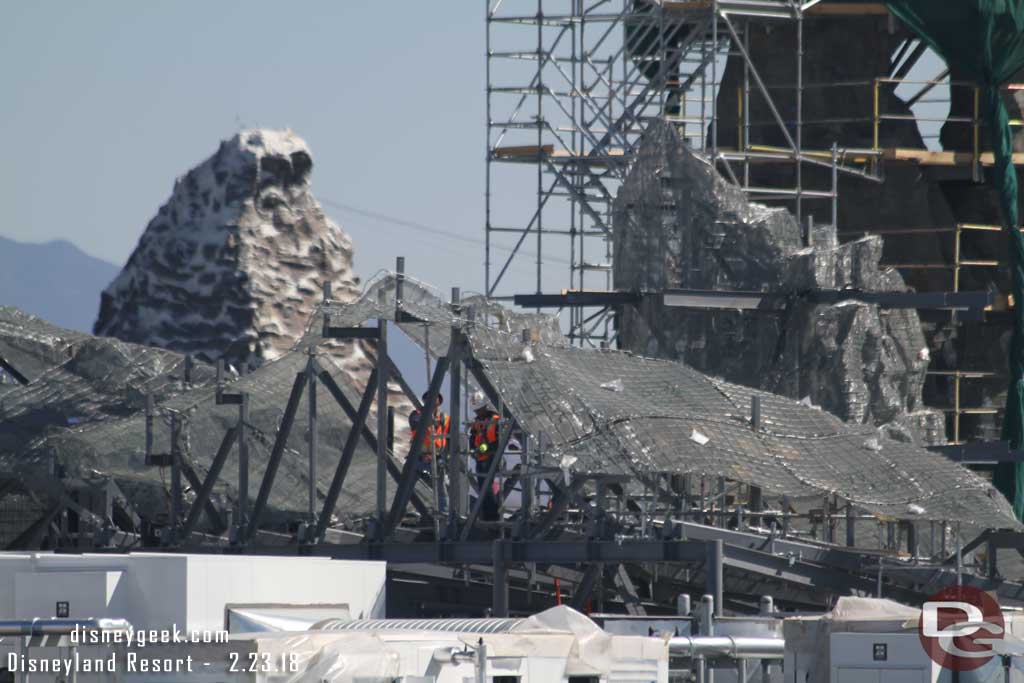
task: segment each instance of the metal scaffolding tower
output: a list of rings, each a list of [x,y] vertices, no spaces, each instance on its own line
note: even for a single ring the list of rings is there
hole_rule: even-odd
[[[712,159],[720,172],[757,200],[781,202],[792,209],[799,221],[806,201],[829,201],[834,224],[836,188],[809,189],[801,183],[801,167],[814,164],[873,178],[874,150],[837,150],[806,152],[802,147],[802,24],[804,8],[818,4],[781,0],[623,0],[517,1],[487,0],[487,141],[485,278],[487,294],[497,300],[511,300],[508,272],[513,264],[531,264],[534,294],[549,289],[601,292],[613,290],[612,206],[618,188],[627,176],[645,130],[656,119],[672,123],[691,147]],[[796,118],[784,119],[749,55],[745,35],[752,22],[796,22],[794,109]],[[744,73],[736,148],[719,148],[716,95],[727,56],[743,57]],[[610,308],[568,307],[568,334],[575,343],[594,346],[613,337]],[[751,144],[750,97],[763,97],[787,146],[774,148]],[[751,186],[750,166],[759,163],[788,164],[794,169],[780,187]],[[533,202],[518,201],[527,191],[533,195]]]

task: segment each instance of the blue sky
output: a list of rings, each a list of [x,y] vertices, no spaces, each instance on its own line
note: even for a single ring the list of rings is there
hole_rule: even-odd
[[[170,194],[175,177],[216,151],[218,142],[244,127],[289,127],[308,141],[315,158],[313,189],[327,211],[354,239],[357,272],[365,277],[393,265],[395,255],[405,254],[410,272],[443,288],[482,289],[484,150],[484,4],[478,3],[301,1],[135,2],[107,0],[92,3],[40,2],[6,4],[0,35],[0,126],[7,133],[0,167],[0,235],[32,243],[65,237],[89,253],[121,265],[126,260],[147,222]],[[416,222],[464,237],[454,240],[342,210],[330,201]],[[530,266],[522,265],[523,283],[529,282]]]
[[[130,253],[147,222],[171,192],[175,178],[214,152],[219,142],[244,127],[289,127],[307,140],[316,159],[312,187],[328,213],[354,238],[356,272],[366,278],[405,254],[410,272],[446,292],[455,284],[467,291],[483,289],[483,206],[485,145],[484,2],[376,2],[300,0],[286,4],[264,0],[55,2],[7,3],[0,27],[0,126],[5,131],[4,162],[0,167],[0,235],[31,243],[66,238],[91,254],[120,265]],[[495,201],[533,207],[534,181],[529,172],[500,184]],[[533,291],[530,257],[516,261],[502,291]],[[550,275],[546,289],[566,287],[565,254],[547,249]],[[455,239],[379,219],[378,213],[456,235]],[[939,66],[934,58],[924,60],[917,76],[930,77]]]

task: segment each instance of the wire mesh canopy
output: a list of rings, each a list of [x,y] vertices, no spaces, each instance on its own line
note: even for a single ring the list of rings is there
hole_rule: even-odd
[[[678,362],[649,359],[614,350],[588,351],[567,345],[553,317],[512,313],[478,298],[466,299],[457,314],[426,286],[404,278],[399,309],[431,324],[430,345],[433,354],[446,352],[449,326],[461,325],[470,341],[473,355],[504,404],[527,433],[545,436],[544,464],[577,473],[630,475],[636,482],[651,481],[653,475],[674,473],[721,477],[759,486],[772,493],[795,497],[834,494],[884,518],[914,520],[956,520],[988,528],[1019,528],[1008,503],[988,482],[966,468],[924,448],[891,439],[872,426],[848,424],[815,406],[710,377]],[[373,317],[395,315],[397,286],[393,275],[374,282],[357,305],[325,308],[333,318],[352,325]],[[756,395],[761,401],[761,417],[756,431],[751,422],[751,401]],[[423,345],[423,324],[402,324],[404,330]]]
[[[0,384],[0,465],[5,473],[31,484],[45,481],[55,471],[68,480],[114,479],[138,514],[153,521],[170,510],[168,469],[146,464],[146,395],[154,397],[150,452],[167,454],[176,428],[182,461],[203,479],[228,429],[239,424],[238,405],[218,405],[215,367],[198,361],[190,363],[179,353],[61,330],[11,308],[0,308],[0,354],[34,371],[29,385]],[[249,394],[247,431],[250,500],[256,497],[293,383],[307,368],[308,348],[301,346],[245,375],[231,374],[223,391]],[[302,417],[307,411],[308,391],[304,391],[298,406],[296,423],[285,444],[285,452],[268,500],[269,522],[283,521],[282,515],[306,510],[308,503],[308,429]],[[317,502],[321,504],[353,423],[319,386]],[[348,482],[339,499],[337,523],[348,526],[373,510],[375,497],[376,455],[360,440],[350,467]],[[330,353],[334,341],[320,345],[317,363],[331,375],[351,405],[358,405],[364,385]],[[237,500],[238,447],[232,448],[212,496],[218,507],[230,509]],[[186,499],[196,492],[188,489]]]
[[[978,475],[938,454],[885,436],[871,426],[848,424],[813,406],[709,377],[679,362],[648,359],[617,351],[586,351],[565,344],[554,317],[514,313],[476,296],[452,307],[426,285],[388,274],[371,282],[355,302],[325,301],[310,320],[304,337],[285,355],[229,382],[225,389],[250,395],[250,496],[255,494],[295,379],[306,369],[311,348],[352,405],[358,404],[364,388],[355,374],[333,362],[324,326],[357,326],[374,319],[392,319],[402,312],[401,329],[436,357],[448,353],[452,326],[462,327],[477,369],[523,429],[535,437],[544,436],[543,464],[563,470],[570,477],[586,474],[626,475],[639,487],[661,475],[678,473],[725,478],[762,487],[766,492],[794,497],[833,494],[886,519],[956,520],[986,528],[1020,528],[1006,499]],[[185,357],[172,352],[62,331],[11,309],[0,309],[0,354],[16,348],[35,363],[33,381],[26,386],[0,384],[0,467],[25,479],[47,476],[56,460],[68,477],[111,477],[117,480],[140,514],[159,514],[167,505],[164,471],[145,464],[145,394],[154,395],[157,407],[152,452],[168,452],[172,421],[180,431],[182,457],[203,477],[226,431],[238,422],[238,406],[217,404],[214,368],[196,362],[185,380]],[[268,504],[278,516],[305,510],[308,497],[307,428],[300,419],[287,439],[285,456]],[[335,511],[335,523],[351,527],[374,512],[376,454],[360,442]],[[323,499],[352,423],[339,407],[322,401],[317,425],[320,447],[317,493]],[[227,506],[236,499],[237,450],[227,460],[215,492]],[[754,396],[760,397],[760,421],[753,426],[750,408]],[[304,391],[298,414],[306,411]],[[389,456],[400,465],[401,452]]]

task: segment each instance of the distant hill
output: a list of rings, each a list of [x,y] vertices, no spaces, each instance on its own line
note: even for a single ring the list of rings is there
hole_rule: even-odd
[[[0,305],[12,305],[58,326],[91,333],[99,308],[101,292],[121,270],[118,266],[86,254],[73,244],[62,239],[41,244],[20,242],[0,237]]]

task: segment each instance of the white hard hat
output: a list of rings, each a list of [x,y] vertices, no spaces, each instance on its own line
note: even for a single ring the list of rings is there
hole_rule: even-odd
[[[476,411],[488,407],[488,402],[484,393],[478,390],[474,392],[471,398],[471,405],[474,411]]]

